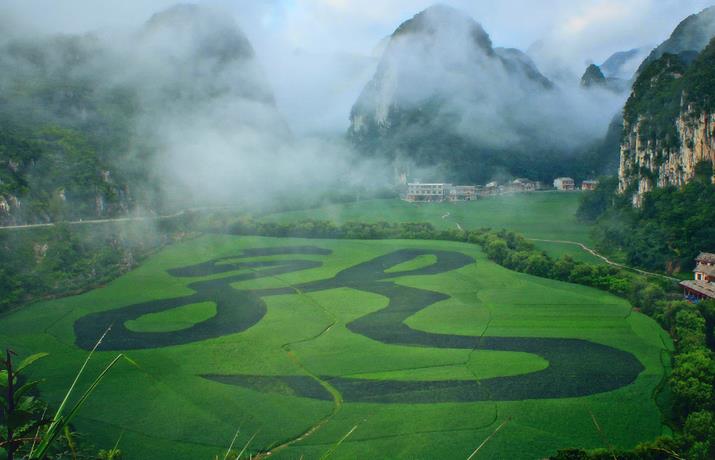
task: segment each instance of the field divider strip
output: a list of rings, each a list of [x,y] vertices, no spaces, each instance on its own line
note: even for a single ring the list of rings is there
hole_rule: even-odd
[[[479,337],[474,348],[469,352],[467,361],[465,366],[470,373],[474,376],[476,380],[478,385],[483,386],[481,382],[481,378],[477,374],[469,365],[469,363],[476,352],[481,349],[480,346],[489,328],[493,318],[493,314],[491,308],[486,303],[484,306],[487,310],[489,314],[489,319],[488,317],[487,323]],[[492,424],[496,423],[498,419],[498,402],[491,400],[491,395],[488,389],[489,388],[485,388],[486,393],[490,395],[489,400],[494,404],[495,410],[495,415]]]
[[[337,317],[320,303],[287,281],[278,276],[273,275],[266,278],[271,278],[294,290],[296,294],[304,298],[308,299],[310,303],[322,310],[328,317],[332,318],[332,322],[320,332],[314,336],[283,344],[281,348],[292,362],[304,372],[319,383],[332,396],[334,404],[333,409],[330,413],[318,421],[301,434],[295,437],[279,443],[258,454],[254,458],[258,460],[268,457],[297,443],[307,438],[319,430],[335,417],[342,408],[343,400],[341,393],[327,381],[323,380],[317,375],[312,372],[303,364],[295,353],[291,350],[291,346],[298,344],[307,343],[318,339],[332,329],[338,322]],[[249,268],[249,270],[259,273],[261,271]]]
[[[486,324],[474,346],[467,355],[467,358],[464,364],[463,364],[467,371],[474,376],[477,385],[483,387],[481,379],[469,364],[475,352],[479,350],[482,341],[486,335],[491,323],[493,319],[493,313],[491,308],[488,303],[484,302],[479,307],[485,308],[488,313],[488,318]],[[485,389],[486,393],[490,395],[489,401],[494,405],[494,417],[491,423],[485,426],[484,428],[491,426],[497,422],[498,420],[499,407],[497,402],[491,399],[491,395],[488,389]],[[470,280],[464,275],[459,273],[459,271],[456,271],[452,274],[456,277],[464,279],[466,281]],[[478,291],[475,294],[479,301]],[[472,268],[476,267],[475,263]]]
[[[480,349],[480,343],[484,338],[488,330],[493,318],[493,314],[492,310],[487,303],[483,303],[483,308],[486,308],[489,315],[486,325],[480,334],[475,345],[467,354],[467,359],[460,364],[474,377],[477,385],[482,386],[481,379],[471,368],[469,364],[474,353]],[[489,401],[494,404],[495,413],[494,418],[490,424],[486,425],[486,427],[490,426],[497,422],[498,418],[498,405],[496,401],[491,400],[491,395]],[[451,275],[465,280],[469,282],[469,278],[465,275],[458,272],[460,271],[454,271]],[[398,280],[394,281],[399,284]],[[474,293],[479,297],[478,296],[478,292]],[[486,390],[488,395],[490,393]],[[474,269],[474,263],[472,267]]]

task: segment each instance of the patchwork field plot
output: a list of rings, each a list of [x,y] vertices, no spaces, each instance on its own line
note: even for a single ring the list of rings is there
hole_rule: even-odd
[[[123,350],[139,364],[115,369],[86,407],[76,425],[110,446],[120,435],[127,458],[210,459],[228,445],[240,426],[239,446],[254,436],[253,451],[272,451],[277,458],[318,458],[351,431],[332,458],[466,458],[503,420],[511,421],[481,452],[482,458],[540,458],[564,446],[628,446],[661,434],[662,427],[654,393],[665,372],[660,360],[670,347],[667,336],[651,319],[632,311],[626,302],[600,291],[511,272],[489,262],[475,245],[433,241],[338,241],[231,237],[214,235],[170,247],[133,272],[103,288],[75,297],[37,304],[1,319],[0,339],[23,353],[49,350],[54,357],[36,370],[49,378],[41,389],[48,399],[58,401],[88,350],[109,325],[114,326],[103,342],[96,367]]]

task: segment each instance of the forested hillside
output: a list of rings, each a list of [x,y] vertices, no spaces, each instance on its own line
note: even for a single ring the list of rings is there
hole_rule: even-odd
[[[250,131],[247,135],[269,131],[275,139],[286,138],[288,131],[275,106],[272,93],[257,63],[250,43],[235,23],[210,9],[194,5],[179,5],[154,15],[138,30],[124,31],[115,36],[101,34],[28,36],[9,36],[0,41],[0,224],[18,224],[117,216],[139,209],[157,212],[177,202],[184,203],[191,198],[189,186],[176,180],[176,176],[186,170],[186,158],[177,156],[178,133],[186,134],[208,129],[201,124],[214,119],[211,130]],[[191,151],[195,157],[206,152]]]
[[[0,223],[30,223],[95,216],[111,216],[126,211],[131,205],[131,199],[127,192],[127,182],[121,171],[131,171],[117,167],[126,159],[131,131],[131,119],[136,111],[133,101],[134,94],[126,88],[104,86],[102,74],[88,75],[85,71],[96,61],[99,51],[96,40],[90,36],[65,37],[61,36],[31,41],[12,40],[0,47],[0,133]]]

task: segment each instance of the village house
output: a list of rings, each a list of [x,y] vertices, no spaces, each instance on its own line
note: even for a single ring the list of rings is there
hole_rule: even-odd
[[[586,180],[581,183],[581,190],[586,191],[594,191],[597,187],[599,185],[599,181],[595,180]]]
[[[454,186],[450,189],[448,197],[450,201],[471,201],[475,199],[477,194],[477,190],[476,186],[463,186]]]
[[[5,198],[1,195],[0,196],[0,213],[9,213],[11,209],[9,204]]]
[[[510,188],[514,191],[519,192],[531,192],[537,190],[537,183],[528,179],[518,178],[513,181]]]
[[[407,191],[404,197],[404,201],[415,202],[432,202],[455,201],[470,201],[476,199],[477,193],[477,188],[473,186],[460,185],[456,186],[448,183],[424,183],[417,182],[407,184]]]
[[[440,201],[444,201],[445,197],[445,190],[451,188],[451,184],[439,183],[424,183],[416,182],[414,183],[408,183],[407,188],[407,192],[405,198],[406,201],[416,202],[419,201],[431,202]]]
[[[575,183],[574,179],[567,177],[559,177],[554,180],[554,188],[560,191],[571,191],[575,190]]]
[[[503,187],[499,186],[498,182],[494,181],[488,183],[483,187],[479,190],[478,195],[481,196],[491,196],[499,194]]]
[[[684,290],[684,294],[687,299],[695,302],[707,299],[715,299],[715,254],[702,252],[696,259],[696,267],[694,270],[694,280],[684,281],[680,283]]]

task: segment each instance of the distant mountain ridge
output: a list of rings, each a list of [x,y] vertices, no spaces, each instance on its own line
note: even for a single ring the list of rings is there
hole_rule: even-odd
[[[642,57],[645,53],[644,49],[639,48],[635,48],[630,50],[617,52],[613,54],[608,58],[599,66],[606,77],[619,78],[629,80],[633,78],[637,65],[634,65],[640,57],[641,61],[637,63],[642,62]]]
[[[401,24],[391,36],[374,76],[364,89],[351,110],[348,138],[363,155],[385,158],[396,163],[398,168],[411,164],[421,167],[437,167],[436,176],[476,182],[489,181],[498,171],[548,180],[555,169],[558,175],[569,171],[561,156],[574,147],[553,135],[574,118],[548,109],[562,95],[553,83],[541,73],[531,59],[520,50],[493,47],[491,39],[482,26],[466,14],[451,7],[436,4]]]
[[[706,9],[696,14],[691,15],[679,23],[669,38],[653,50],[638,69],[637,74],[642,73],[649,64],[660,58],[666,53],[678,55],[683,55],[684,61],[692,61],[710,42],[715,33],[715,6]]]
[[[607,82],[606,78],[600,67],[594,64],[590,64],[587,68],[584,74],[581,79],[581,86],[585,87],[602,86],[606,86]]]

